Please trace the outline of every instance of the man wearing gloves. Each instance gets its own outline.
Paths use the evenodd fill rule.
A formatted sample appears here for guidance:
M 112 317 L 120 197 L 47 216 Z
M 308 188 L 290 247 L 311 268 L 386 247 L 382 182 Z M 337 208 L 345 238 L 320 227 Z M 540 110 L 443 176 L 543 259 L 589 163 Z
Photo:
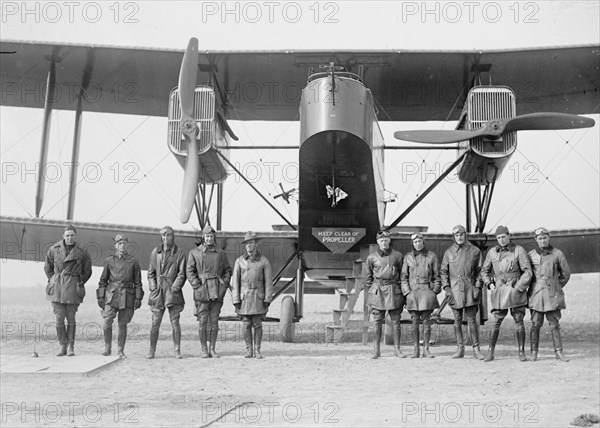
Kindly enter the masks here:
M 148 303 L 152 312 L 152 325 L 150 335 L 150 349 L 147 358 L 154 359 L 161 323 L 166 308 L 168 309 L 172 330 L 175 358 L 181 359 L 180 344 L 181 338 L 180 315 L 184 308 L 185 301 L 182 292 L 182 288 L 186 280 L 186 257 L 184 253 L 175 243 L 174 230 L 169 226 L 165 226 L 160 231 L 162 245 L 153 249 L 150 258 L 148 271 L 149 293 Z
M 258 247 L 258 236 L 252 232 L 247 232 L 242 243 L 245 247 L 246 253 L 236 260 L 233 271 L 233 303 L 236 308 L 236 312 L 243 318 L 244 328 L 244 338 L 247 350 L 245 358 L 262 358 L 261 347 L 263 333 L 262 326 L 262 320 L 273 298 L 272 272 L 270 262 L 260 251 Z
M 543 324 L 545 316 L 550 326 L 556 358 L 564 362 L 570 361 L 563 354 L 559 323 L 561 316 L 561 309 L 566 309 L 563 287 L 567 284 L 570 278 L 570 269 L 564 254 L 559 250 L 550 245 L 550 233 L 546 228 L 540 227 L 533 232 L 539 248 L 530 251 L 529 255 L 533 270 L 533 280 L 529 289 L 529 301 L 528 306 L 531 312 L 532 325 L 530 334 L 531 348 L 531 361 L 537 361 L 540 330 Z
M 103 330 L 104 334 L 105 348 L 103 355 L 111 355 L 112 335 L 112 328 L 114 320 L 118 315 L 118 357 L 125 358 L 124 350 L 127 334 L 127 324 L 132 320 L 135 310 L 140 308 L 144 292 L 142 286 L 140 265 L 136 259 L 127 253 L 128 238 L 125 234 L 119 233 L 114 238 L 115 255 L 108 257 L 105 261 L 103 271 L 101 275 L 97 292 L 98 303 L 104 320 Z
M 498 226 L 495 233 L 498 244 L 489 250 L 487 254 L 481 270 L 481 277 L 484 284 L 492 291 L 491 300 L 494 322 L 491 335 L 488 354 L 484 360 L 488 362 L 494 360 L 494 352 L 501 325 L 509 310 L 515 322 L 516 332 L 518 343 L 520 361 L 527 361 L 524 348 L 525 344 L 525 330 L 523 320 L 527 303 L 527 292 L 532 276 L 532 270 L 528 255 L 522 247 L 510 242 L 510 234 L 507 226 Z
M 484 358 L 480 351 L 479 332 L 476 316 L 481 299 L 481 282 L 479 277 L 482 263 L 481 251 L 467 240 L 466 229 L 461 225 L 456 225 L 452 231 L 454 243 L 444 252 L 441 268 L 442 285 L 446 293 L 448 304 L 453 311 L 454 319 L 454 330 L 457 343 L 457 350 L 452 358 L 464 358 L 464 338 L 462 328 L 463 312 L 467 319 L 468 331 L 470 336 L 473 349 L 474 358 L 481 360 Z
M 76 329 L 76 313 L 79 306 L 83 301 L 85 294 L 84 284 L 88 281 L 92 274 L 91 263 L 91 258 L 87 250 L 80 247 L 76 242 L 76 228 L 69 224 L 64 227 L 62 240 L 55 243 L 48 251 L 45 262 L 44 268 L 48 281 L 46 289 L 46 298 L 51 301 L 56 320 L 56 327 L 60 350 L 57 356 L 74 356 L 74 345 Z M 65 328 L 65 317 L 68 322 Z
M 425 248 L 424 239 L 422 233 L 414 233 L 411 237 L 413 251 L 406 254 L 403 261 L 401 279 L 402 291 L 406 298 L 406 307 L 411 315 L 414 349 L 411 359 L 420 357 L 419 332 L 419 324 L 422 319 L 424 329 L 424 341 L 423 358 L 434 358 L 429 351 L 429 345 L 431 334 L 431 315 L 433 310 L 440 307 L 437 297 L 441 290 L 439 263 L 436 254 Z
M 203 231 L 203 243 L 189 252 L 186 270 L 188 279 L 194 289 L 195 313 L 199 322 L 199 336 L 201 347 L 201 358 L 221 357 L 216 351 L 216 343 L 218 336 L 218 321 L 224 297 L 230 286 L 231 268 L 225 252 L 216 245 L 216 230 L 207 224 Z M 211 343 L 207 348 L 207 341 Z
M 386 312 L 388 312 L 392 321 L 393 331 L 394 355 L 401 358 L 405 357 L 400 350 L 401 333 L 400 320 L 405 301 L 400 282 L 403 258 L 402 254 L 391 247 L 391 234 L 387 231 L 381 231 L 376 234 L 379 248 L 368 256 L 366 260 L 366 271 L 365 290 L 368 294 L 368 303 L 371 309 L 374 320 L 374 351 L 371 358 L 376 359 L 380 357 L 380 347 L 382 332 L 382 328 L 385 318 Z

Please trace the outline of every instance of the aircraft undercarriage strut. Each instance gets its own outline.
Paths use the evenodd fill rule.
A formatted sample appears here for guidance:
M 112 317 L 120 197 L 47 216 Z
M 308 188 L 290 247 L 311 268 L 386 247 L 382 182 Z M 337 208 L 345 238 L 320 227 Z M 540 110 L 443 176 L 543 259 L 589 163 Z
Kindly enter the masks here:
M 297 230 L 296 226 L 291 223 L 267 198 L 239 171 L 223 154 L 218 151 L 217 152 L 222 159 L 241 177 L 274 211 L 294 230 Z

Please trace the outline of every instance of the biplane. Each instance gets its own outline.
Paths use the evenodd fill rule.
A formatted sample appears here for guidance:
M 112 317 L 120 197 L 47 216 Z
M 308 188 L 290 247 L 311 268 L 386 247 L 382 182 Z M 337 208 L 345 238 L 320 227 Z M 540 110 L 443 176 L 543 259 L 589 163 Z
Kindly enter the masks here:
M 593 127 L 595 120 L 579 115 L 597 113 L 599 101 L 597 81 L 599 45 L 498 51 L 264 51 L 248 52 L 199 50 L 197 39 L 191 39 L 186 51 L 12 41 L 1 41 L 2 61 L 0 69 L 2 105 L 43 109 L 39 169 L 47 164 L 51 112 L 55 109 L 74 111 L 75 120 L 70 177 L 77 177 L 83 111 L 166 117 L 168 148 L 185 172 L 181 191 L 180 222 L 187 223 L 195 211 L 199 231 L 210 222 L 220 231 L 218 240 L 232 261 L 242 252 L 239 243 L 244 231 L 231 232 L 222 224 L 223 186 L 232 170 L 259 193 L 230 160 L 230 151 L 249 147 L 234 145 L 238 139 L 231 120 L 300 121 L 299 145 L 284 148 L 298 150 L 299 180 L 297 189 L 281 190 L 278 201 L 261 196 L 287 224 L 283 229 L 262 233 L 261 249 L 274 265 L 276 297 L 293 288 L 295 296 L 283 298 L 280 322 L 293 340 L 293 324 L 302 318 L 306 279 L 337 286 L 353 273 L 353 263 L 367 251 L 379 229 L 391 229 L 395 247 L 406 253 L 411 247 L 406 235 L 396 229 L 403 219 L 455 167 L 466 190 L 465 224 L 474 243 L 484 249 L 493 238 L 484 232 L 496 181 L 516 148 L 518 131 Z M 66 219 L 61 221 L 38 218 L 44 202 L 44 180 L 38 180 L 34 218 L 1 217 L 2 258 L 39 261 L 60 233 L 65 220 L 76 221 L 80 242 L 85 243 L 97 266 L 112 252 L 111 238 L 118 230 L 129 233 L 132 244 L 131 250 L 145 268 L 159 229 L 153 228 L 77 222 L 75 207 L 77 180 L 71 180 Z M 426 150 L 452 145 L 458 156 L 451 166 L 396 219 L 385 225 L 386 204 L 384 173 L 385 151 L 407 147 L 386 145 L 379 121 L 423 121 L 427 120 L 458 120 L 457 129 L 442 131 L 397 131 L 395 138 L 427 144 Z M 600 228 L 579 230 L 564 230 L 553 233 L 553 242 L 567 254 L 574 272 L 599 272 Z M 92 79 L 104 89 L 136 81 L 137 103 L 126 103 L 108 96 L 90 103 L 85 92 Z M 268 99 L 231 98 L 232 88 L 254 84 L 285 89 L 270 92 Z M 443 97 L 424 102 L 417 88 L 434 82 L 439 87 L 458 88 L 456 100 Z M 427 234 L 428 247 L 440 255 L 452 241 L 450 234 Z M 298 199 L 298 221 L 295 225 L 278 210 L 274 203 L 288 203 L 292 196 Z M 77 96 L 55 102 L 54 90 L 79 81 Z M 198 242 L 198 232 L 181 231 L 177 233 L 179 244 L 187 250 Z M 45 87 L 45 97 L 21 96 L 26 87 Z M 529 248 L 533 242 L 528 232 L 513 234 L 513 239 Z M 540 82 L 533 91 L 512 91 L 524 82 Z M 492 72 L 502 85 L 481 84 Z M 286 89 L 300 88 L 299 96 L 286 96 Z M 157 140 L 150 150 L 164 150 Z M 278 145 L 253 148 L 282 149 Z M 517 116 L 517 109 L 531 113 Z M 393 192 L 404 192 L 400 185 Z

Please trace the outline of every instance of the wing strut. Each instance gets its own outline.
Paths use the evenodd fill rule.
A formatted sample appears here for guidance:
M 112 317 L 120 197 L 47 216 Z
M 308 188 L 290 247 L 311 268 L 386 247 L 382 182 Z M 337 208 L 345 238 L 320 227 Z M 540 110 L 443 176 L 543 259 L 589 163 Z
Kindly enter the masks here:
M 38 170 L 38 180 L 36 194 L 36 201 L 35 216 L 39 217 L 44 198 L 45 182 L 45 173 L 48 154 L 51 120 L 51 116 L 53 107 L 56 76 L 55 63 L 60 60 L 56 57 L 52 56 L 47 58 L 50 63 L 46 85 L 46 95 L 44 109 L 42 134 Z
M 435 182 L 430 185 L 409 207 L 388 226 L 384 229 L 390 230 L 403 220 L 435 187 L 455 168 L 461 163 L 467 152 L 465 151 L 462 155 L 457 158 L 455 162 L 446 169 Z
M 297 230 L 296 226 L 294 225 L 264 196 L 232 163 L 220 151 L 216 151 L 219 155 L 236 173 L 240 175 L 252 189 L 272 208 L 288 225 L 292 227 L 293 230 Z
M 470 232 L 470 221 L 471 205 L 473 206 L 476 218 L 476 222 L 475 233 L 484 233 L 486 223 L 497 177 L 499 171 L 496 166 L 492 181 L 482 184 L 481 175 L 477 185 L 478 193 L 476 199 L 474 189 L 475 184 L 467 184 L 467 204 L 466 208 L 467 212 L 467 232 Z M 482 186 L 485 186 L 484 191 L 482 196 L 481 190 Z
M 222 230 L 222 218 L 223 196 L 223 183 L 218 183 L 217 186 L 217 230 Z
M 87 63 L 83 73 L 81 85 L 78 96 L 75 117 L 72 154 L 71 159 L 69 182 L 69 191 L 67 215 L 67 220 L 72 220 L 74 216 L 74 210 L 76 195 L 77 180 L 80 148 L 81 140 L 82 114 L 83 110 L 82 105 L 84 96 L 90 81 L 93 68 L 94 57 L 93 50 L 89 50 L 88 53 Z

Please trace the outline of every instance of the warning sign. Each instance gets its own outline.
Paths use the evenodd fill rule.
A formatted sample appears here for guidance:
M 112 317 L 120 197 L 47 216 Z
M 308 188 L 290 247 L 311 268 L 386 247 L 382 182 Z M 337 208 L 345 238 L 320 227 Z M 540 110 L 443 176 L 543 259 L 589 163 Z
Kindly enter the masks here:
M 333 253 L 339 254 L 340 253 L 344 253 L 361 240 L 366 235 L 366 228 L 312 228 L 312 233 L 314 237 Z

